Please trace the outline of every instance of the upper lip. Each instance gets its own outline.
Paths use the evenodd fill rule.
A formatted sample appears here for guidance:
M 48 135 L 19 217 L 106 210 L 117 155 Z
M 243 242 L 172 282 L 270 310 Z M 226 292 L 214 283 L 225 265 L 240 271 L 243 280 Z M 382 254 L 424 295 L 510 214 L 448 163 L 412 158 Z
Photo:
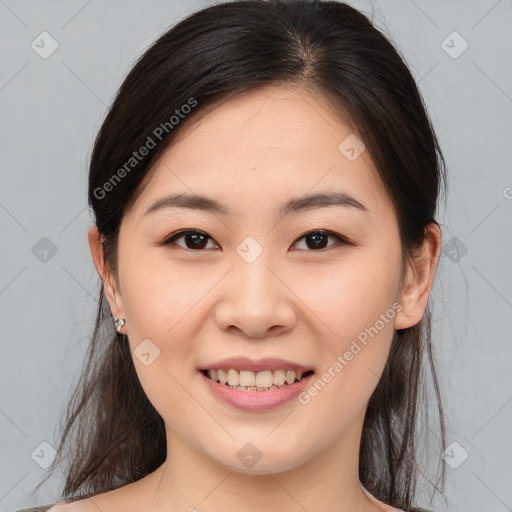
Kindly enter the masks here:
M 268 370 L 272 371 L 281 369 L 299 371 L 303 373 L 314 370 L 310 367 L 305 366 L 298 363 L 277 358 L 266 358 L 255 360 L 250 359 L 246 357 L 233 357 L 231 358 L 223 359 L 206 365 L 199 369 L 204 370 L 219 370 L 234 369 L 239 371 L 244 370 L 256 372 Z

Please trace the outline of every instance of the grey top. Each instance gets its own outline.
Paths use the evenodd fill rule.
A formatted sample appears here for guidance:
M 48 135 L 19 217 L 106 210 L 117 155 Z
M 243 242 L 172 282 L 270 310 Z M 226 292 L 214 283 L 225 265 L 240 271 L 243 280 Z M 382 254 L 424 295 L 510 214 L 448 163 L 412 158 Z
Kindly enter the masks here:
M 50 504 L 42 506 L 26 509 L 15 511 L 16 512 L 46 512 L 55 504 Z M 411 511 L 409 512 L 431 512 L 424 509 L 411 509 Z M 409 511 L 405 511 L 403 512 L 407 512 Z
M 56 502 L 43 505 L 25 509 L 14 511 L 17 512 L 46 512 L 53 507 L 53 506 L 70 502 L 71 500 L 67 499 L 69 500 L 61 500 Z
M 54 504 L 47 504 L 49 505 L 40 506 L 32 508 L 15 511 L 16 512 L 45 512 L 49 510 Z
M 58 502 L 48 504 L 27 509 L 23 509 L 14 512 L 46 512 L 53 506 L 57 504 L 70 502 L 72 500 L 63 500 Z M 432 511 L 421 508 L 411 508 L 413 509 L 409 509 L 402 511 L 405 512 L 430 512 Z

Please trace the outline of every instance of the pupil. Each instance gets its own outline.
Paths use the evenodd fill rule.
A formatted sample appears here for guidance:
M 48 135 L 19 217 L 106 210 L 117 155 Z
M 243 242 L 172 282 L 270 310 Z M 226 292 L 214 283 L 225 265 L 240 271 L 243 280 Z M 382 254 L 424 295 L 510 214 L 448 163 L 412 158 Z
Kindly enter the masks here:
M 314 234 L 316 235 L 311 235 L 307 238 L 311 239 L 315 239 L 316 242 L 319 242 L 320 241 L 319 238 L 324 238 L 325 241 L 326 236 L 323 234 Z M 314 246 L 311 246 L 308 242 L 308 248 L 314 248 L 318 249 L 320 245 L 321 246 L 320 248 L 326 247 L 325 246 L 325 244 L 322 244 L 321 241 L 320 244 L 316 243 L 312 245 Z
M 192 238 L 194 240 L 192 249 L 193 248 L 203 248 L 203 246 L 205 242 L 204 237 L 205 239 L 204 235 L 200 234 L 189 234 L 188 236 Z M 198 242 L 200 243 L 195 243 Z

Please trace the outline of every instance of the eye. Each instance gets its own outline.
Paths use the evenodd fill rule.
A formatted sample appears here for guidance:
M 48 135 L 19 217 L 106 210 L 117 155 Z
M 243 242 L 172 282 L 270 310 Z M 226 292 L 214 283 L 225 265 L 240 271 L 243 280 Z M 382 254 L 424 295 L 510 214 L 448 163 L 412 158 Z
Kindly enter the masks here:
M 185 249 L 199 250 L 205 248 L 206 242 L 210 237 L 206 232 L 200 230 L 194 229 L 186 229 L 172 235 L 162 242 L 163 245 L 169 245 L 175 243 L 176 240 L 183 238 L 186 240 L 185 245 L 186 245 Z
M 310 249 L 314 249 L 316 251 L 323 250 L 326 246 L 324 242 L 326 240 L 329 238 L 335 239 L 339 243 L 350 245 L 353 245 L 349 240 L 342 236 L 330 231 L 326 230 L 313 230 L 301 236 L 297 241 L 304 239 L 310 241 L 310 243 L 306 242 L 306 247 Z
M 196 250 L 196 251 L 207 248 L 208 239 L 213 240 L 206 232 L 196 229 L 186 229 L 172 235 L 163 241 L 161 245 L 168 245 L 175 244 L 177 240 L 183 238 L 185 241 L 185 249 Z M 350 240 L 336 233 L 326 230 L 313 230 L 303 235 L 297 239 L 294 245 L 303 239 L 307 240 L 306 244 L 306 248 L 318 252 L 326 248 L 324 241 L 331 237 L 338 243 L 349 245 L 354 245 Z M 336 244 L 326 245 L 329 247 Z M 214 244 L 217 248 L 219 244 Z

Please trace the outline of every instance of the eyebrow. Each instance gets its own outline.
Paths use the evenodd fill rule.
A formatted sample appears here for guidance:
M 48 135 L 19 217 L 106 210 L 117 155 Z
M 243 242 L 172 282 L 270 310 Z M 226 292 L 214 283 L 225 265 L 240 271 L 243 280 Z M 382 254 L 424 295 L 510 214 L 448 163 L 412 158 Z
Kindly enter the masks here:
M 353 196 L 345 192 L 327 192 L 325 193 L 318 193 L 291 199 L 282 205 L 279 210 L 281 215 L 285 216 L 291 213 L 295 214 L 316 209 L 335 206 L 340 207 L 353 208 L 369 214 L 369 210 L 359 201 Z M 208 212 L 225 216 L 229 216 L 229 208 L 224 204 L 206 196 L 194 194 L 179 193 L 166 196 L 155 201 L 146 211 L 143 216 L 162 209 L 171 208 L 183 208 Z

